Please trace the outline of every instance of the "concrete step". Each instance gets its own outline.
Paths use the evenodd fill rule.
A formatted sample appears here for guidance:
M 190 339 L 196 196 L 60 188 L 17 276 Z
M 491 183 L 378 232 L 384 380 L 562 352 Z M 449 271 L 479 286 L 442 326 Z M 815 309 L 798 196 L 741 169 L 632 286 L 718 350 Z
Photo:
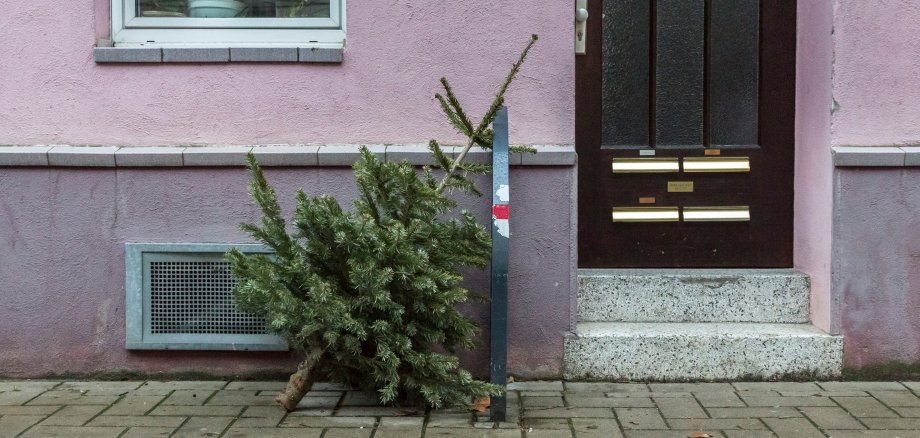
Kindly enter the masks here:
M 809 323 L 809 277 L 790 269 L 585 269 L 578 272 L 578 315 L 581 322 L 608 321 L 639 322 L 746 322 Z
M 818 379 L 832 378 L 841 374 L 843 349 L 841 337 L 828 335 L 809 324 L 725 323 L 634 323 L 591 322 L 578 324 L 576 333 L 565 340 L 565 379 L 584 380 L 654 380 L 675 381 L 731 379 L 768 379 L 797 376 Z

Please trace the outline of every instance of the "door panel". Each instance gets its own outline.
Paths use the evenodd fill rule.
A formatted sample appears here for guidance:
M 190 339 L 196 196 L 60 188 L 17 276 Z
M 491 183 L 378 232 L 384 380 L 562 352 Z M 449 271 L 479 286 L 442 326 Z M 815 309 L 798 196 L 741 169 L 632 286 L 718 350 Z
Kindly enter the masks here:
M 583 267 L 783 267 L 791 265 L 794 117 L 795 3 L 787 0 L 589 0 L 589 10 L 603 12 L 589 18 L 587 54 L 576 58 L 576 122 L 579 163 L 579 264 Z

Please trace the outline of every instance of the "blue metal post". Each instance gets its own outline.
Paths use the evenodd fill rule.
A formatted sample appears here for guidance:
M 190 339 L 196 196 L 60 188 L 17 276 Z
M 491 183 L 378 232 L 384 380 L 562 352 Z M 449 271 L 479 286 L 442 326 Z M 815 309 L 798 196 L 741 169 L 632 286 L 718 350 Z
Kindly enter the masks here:
M 493 196 L 492 213 L 491 301 L 490 362 L 490 382 L 505 387 L 507 383 L 507 359 L 508 279 L 509 239 L 510 235 L 509 186 L 508 118 L 506 107 L 500 107 L 493 123 L 494 134 L 492 156 L 492 169 L 493 177 L 492 192 Z M 492 421 L 506 421 L 506 396 L 502 394 L 491 399 L 490 409 Z

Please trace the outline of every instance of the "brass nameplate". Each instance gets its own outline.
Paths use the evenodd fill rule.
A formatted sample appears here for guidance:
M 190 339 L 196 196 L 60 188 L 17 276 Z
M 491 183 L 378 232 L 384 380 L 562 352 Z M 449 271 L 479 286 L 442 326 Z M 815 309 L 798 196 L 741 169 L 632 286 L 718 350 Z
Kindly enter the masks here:
M 667 191 L 671 193 L 689 193 L 694 192 L 694 181 L 668 181 Z
M 721 155 L 721 150 L 719 149 L 705 149 L 704 151 L 704 155 L 707 156 L 717 156 Z
M 637 201 L 641 204 L 655 204 L 656 202 L 656 198 L 654 197 L 640 197 Z

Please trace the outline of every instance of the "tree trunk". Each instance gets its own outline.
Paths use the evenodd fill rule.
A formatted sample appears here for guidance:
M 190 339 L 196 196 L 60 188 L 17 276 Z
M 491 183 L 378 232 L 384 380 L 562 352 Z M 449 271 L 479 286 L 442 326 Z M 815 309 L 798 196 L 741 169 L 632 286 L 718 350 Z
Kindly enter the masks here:
M 294 411 L 300 401 L 310 389 L 314 383 L 315 377 L 313 372 L 319 361 L 320 355 L 314 355 L 308 354 L 307 358 L 299 364 L 298 369 L 294 374 L 292 374 L 287 385 L 276 398 L 276 402 L 288 412 Z

